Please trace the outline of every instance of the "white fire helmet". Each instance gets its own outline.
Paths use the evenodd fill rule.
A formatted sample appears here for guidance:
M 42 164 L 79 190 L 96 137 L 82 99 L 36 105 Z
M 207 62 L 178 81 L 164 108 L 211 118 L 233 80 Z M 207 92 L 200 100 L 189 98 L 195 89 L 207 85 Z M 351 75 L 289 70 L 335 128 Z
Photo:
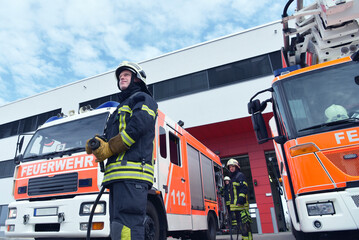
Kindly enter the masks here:
M 118 86 L 120 90 L 121 90 L 119 86 L 119 77 L 120 73 L 124 70 L 128 70 L 132 72 L 140 81 L 142 89 L 143 90 L 147 93 L 151 95 L 151 94 L 146 84 L 146 74 L 142 68 L 136 63 L 131 62 L 127 61 L 123 61 L 118 67 L 115 72 L 115 76 L 118 83 Z
M 332 104 L 332 105 L 325 110 L 325 114 L 328 119 L 327 122 L 330 122 L 345 119 L 349 118 L 349 117 L 346 110 L 343 106 L 339 105 Z
M 229 159 L 226 165 L 227 165 L 228 168 L 230 165 L 238 166 L 236 167 L 240 168 L 240 166 L 237 160 L 232 158 L 230 159 Z
M 225 176 L 224 179 L 224 181 L 230 181 L 231 180 L 229 176 Z

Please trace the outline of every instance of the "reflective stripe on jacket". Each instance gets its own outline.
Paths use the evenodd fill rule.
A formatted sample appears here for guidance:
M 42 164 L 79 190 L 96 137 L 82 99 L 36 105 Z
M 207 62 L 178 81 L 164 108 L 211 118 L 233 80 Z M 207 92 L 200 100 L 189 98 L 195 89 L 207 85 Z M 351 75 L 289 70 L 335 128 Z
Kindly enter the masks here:
M 107 161 L 103 184 L 107 185 L 115 181 L 130 180 L 143 181 L 152 186 L 154 173 L 153 162 L 153 154 L 155 131 L 155 124 L 157 113 L 157 104 L 151 96 L 143 92 L 136 92 L 126 99 L 118 106 L 116 111 L 112 114 L 108 120 L 105 132 L 105 137 L 108 140 L 120 133 L 123 141 L 129 148 L 127 151 L 111 157 Z
M 248 185 L 246 181 L 246 179 L 243 173 L 239 171 L 236 171 L 231 177 L 230 198 L 230 207 L 231 211 L 249 210 L 247 209 L 249 209 L 248 196 L 247 197 L 248 191 Z

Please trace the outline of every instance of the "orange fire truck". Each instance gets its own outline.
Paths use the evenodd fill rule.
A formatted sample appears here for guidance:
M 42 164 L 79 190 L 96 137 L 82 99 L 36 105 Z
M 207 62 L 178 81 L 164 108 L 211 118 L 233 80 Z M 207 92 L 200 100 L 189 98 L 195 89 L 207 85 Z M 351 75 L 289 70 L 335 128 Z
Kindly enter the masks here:
M 93 205 L 100 188 L 103 177 L 93 155 L 86 155 L 84 146 L 87 140 L 97 134 L 102 134 L 109 115 L 115 110 L 118 103 L 112 102 L 107 102 L 96 109 L 71 116 L 59 118 L 53 117 L 37 130 L 29 142 L 23 154 L 18 154 L 16 158 L 17 164 L 14 175 L 13 195 L 16 201 L 9 204 L 9 210 L 6 222 L 6 237 L 29 237 L 37 239 L 72 238 L 86 238 L 89 216 Z M 179 237 L 189 236 L 200 239 L 215 239 L 217 230 L 222 220 L 219 205 L 220 199 L 217 195 L 217 190 L 222 184 L 222 167 L 219 157 L 207 148 L 182 128 L 180 123 L 175 123 L 159 110 L 157 119 L 154 158 L 154 184 L 148 195 L 146 223 L 146 238 L 151 239 L 164 239 L 168 236 Z M 104 191 L 93 216 L 91 237 L 100 238 L 109 238 L 108 192 Z M 20 152 L 24 141 L 20 140 L 18 144 Z
M 358 235 L 359 221 L 359 103 L 358 99 L 359 89 L 359 28 L 357 20 L 359 16 L 359 0 L 319 0 L 304 8 L 302 1 L 297 1 L 297 11 L 291 16 L 287 16 L 287 9 L 294 0 L 289 0 L 283 12 L 283 20 L 284 46 L 282 50 L 283 69 L 275 71 L 275 77 L 270 88 L 259 92 L 253 96 L 248 104 L 248 110 L 252 117 L 252 121 L 258 142 L 262 143 L 273 140 L 292 225 L 292 231 L 296 239 L 317 239 L 322 236 L 337 235 Z M 268 137 L 267 128 L 263 116 L 268 102 L 272 104 L 273 117 L 269 121 L 272 137 Z M 269 99 L 255 99 L 258 95 L 263 96 L 263 94 L 271 95 Z

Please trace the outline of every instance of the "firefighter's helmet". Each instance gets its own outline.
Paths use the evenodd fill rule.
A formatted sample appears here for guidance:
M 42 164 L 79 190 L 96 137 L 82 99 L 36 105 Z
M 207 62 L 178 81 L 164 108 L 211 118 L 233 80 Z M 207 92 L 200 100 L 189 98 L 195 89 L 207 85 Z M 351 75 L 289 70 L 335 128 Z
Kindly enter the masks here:
M 349 118 L 346 110 L 343 106 L 339 105 L 332 104 L 332 105 L 325 110 L 325 114 L 328 119 L 327 122 L 337 121 L 340 120 Z
M 151 95 L 146 84 L 146 74 L 142 68 L 136 63 L 131 62 L 127 61 L 122 61 L 116 70 L 115 72 L 115 76 L 118 83 L 118 88 L 121 90 L 119 86 L 119 77 L 120 73 L 124 70 L 128 70 L 132 72 L 136 78 L 137 77 L 140 81 L 140 85 L 141 83 L 142 90 Z
M 230 159 L 229 159 L 227 163 L 227 167 L 229 167 L 231 165 L 238 166 L 236 167 L 240 168 L 240 166 L 237 160 L 232 158 Z
M 224 181 L 230 181 L 231 180 L 229 176 L 225 176 L 224 179 Z

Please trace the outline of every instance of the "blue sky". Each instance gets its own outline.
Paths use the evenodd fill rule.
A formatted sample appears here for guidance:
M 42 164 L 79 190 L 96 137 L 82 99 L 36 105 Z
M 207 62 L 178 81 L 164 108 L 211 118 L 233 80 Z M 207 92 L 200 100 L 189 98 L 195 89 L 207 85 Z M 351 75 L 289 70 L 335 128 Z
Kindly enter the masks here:
M 0 0 L 0 106 L 71 82 L 112 70 L 123 60 L 142 61 L 196 44 L 234 33 L 280 19 L 286 0 L 142 0 L 133 0 L 129 1 L 119 0 Z

